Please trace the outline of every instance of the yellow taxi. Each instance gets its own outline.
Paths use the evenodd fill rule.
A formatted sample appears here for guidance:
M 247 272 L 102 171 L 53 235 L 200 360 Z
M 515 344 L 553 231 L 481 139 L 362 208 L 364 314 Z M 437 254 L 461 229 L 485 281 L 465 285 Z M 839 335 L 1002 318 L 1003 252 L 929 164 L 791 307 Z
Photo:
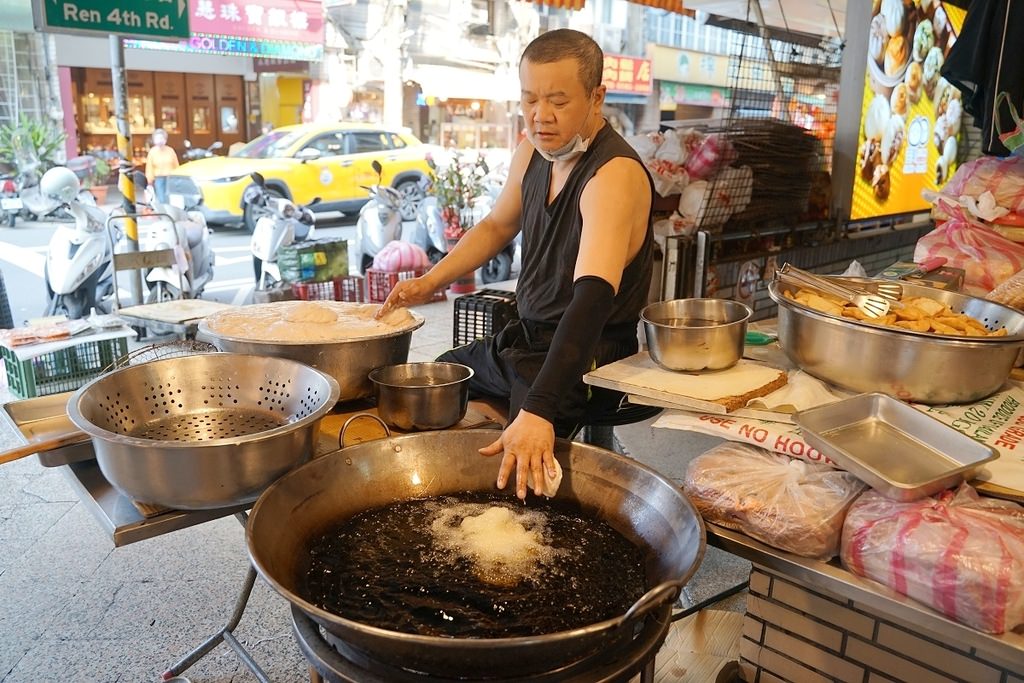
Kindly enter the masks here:
M 407 131 L 372 124 L 336 123 L 332 124 L 303 124 L 280 127 L 255 139 L 230 156 L 202 159 L 182 164 L 168 180 L 169 200 L 178 205 L 193 205 L 198 196 L 202 199 L 201 208 L 209 224 L 243 224 L 251 232 L 256 221 L 242 201 L 244 190 L 252 184 L 251 173 L 258 172 L 265 178 L 267 189 L 306 205 L 317 196 L 322 200 L 311 209 L 317 212 L 337 211 L 355 214 L 370 197 L 362 187 L 376 184 L 378 179 L 371 163 L 378 160 L 383 168 L 382 183 L 414 199 L 422 194 L 422 180 L 430 174 L 427 158 L 430 149 Z M 409 202 L 403 208 L 403 219 L 415 219 L 415 203 Z

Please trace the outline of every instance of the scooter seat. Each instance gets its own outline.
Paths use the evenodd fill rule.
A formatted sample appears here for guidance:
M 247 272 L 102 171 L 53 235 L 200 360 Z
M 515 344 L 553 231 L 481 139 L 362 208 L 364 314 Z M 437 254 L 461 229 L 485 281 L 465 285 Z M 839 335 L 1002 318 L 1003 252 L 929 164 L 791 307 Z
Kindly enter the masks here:
M 199 245 L 203 240 L 206 230 L 205 226 L 194 222 L 190 222 L 185 225 L 185 229 L 188 245 L 190 249 Z

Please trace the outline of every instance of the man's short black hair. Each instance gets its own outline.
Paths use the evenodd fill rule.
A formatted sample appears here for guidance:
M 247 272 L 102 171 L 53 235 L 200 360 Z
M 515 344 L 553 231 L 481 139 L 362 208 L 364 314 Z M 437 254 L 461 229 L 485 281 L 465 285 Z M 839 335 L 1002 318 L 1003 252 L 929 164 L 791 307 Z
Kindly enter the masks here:
M 524 49 L 521 60 L 541 64 L 551 63 L 569 58 L 575 59 L 578 65 L 578 75 L 588 94 L 601 85 L 603 69 L 603 53 L 600 47 L 590 36 L 572 29 L 558 29 L 541 34 Z

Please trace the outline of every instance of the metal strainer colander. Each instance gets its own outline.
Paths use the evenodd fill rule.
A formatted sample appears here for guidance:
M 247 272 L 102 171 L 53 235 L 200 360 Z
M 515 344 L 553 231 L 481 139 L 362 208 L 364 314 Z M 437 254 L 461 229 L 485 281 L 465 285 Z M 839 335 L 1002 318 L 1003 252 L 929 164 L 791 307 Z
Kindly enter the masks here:
M 319 420 L 336 404 L 341 388 L 331 376 L 298 362 L 280 358 L 224 353 L 211 353 L 164 359 L 118 369 L 85 385 L 69 401 L 68 414 L 74 424 L 91 437 L 101 471 L 116 488 L 135 500 L 182 509 L 206 509 L 252 502 L 267 485 L 293 467 L 310 459 Z

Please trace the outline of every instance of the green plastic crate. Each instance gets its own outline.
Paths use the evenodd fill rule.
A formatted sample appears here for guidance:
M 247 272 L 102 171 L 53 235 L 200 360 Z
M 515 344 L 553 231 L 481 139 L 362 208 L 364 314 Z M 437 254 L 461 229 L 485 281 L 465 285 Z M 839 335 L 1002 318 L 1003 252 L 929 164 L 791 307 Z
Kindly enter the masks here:
M 87 341 L 22 361 L 11 349 L 0 346 L 0 354 L 5 364 L 9 389 L 21 398 L 30 398 L 75 390 L 100 375 L 127 352 L 127 337 L 94 341 Z

